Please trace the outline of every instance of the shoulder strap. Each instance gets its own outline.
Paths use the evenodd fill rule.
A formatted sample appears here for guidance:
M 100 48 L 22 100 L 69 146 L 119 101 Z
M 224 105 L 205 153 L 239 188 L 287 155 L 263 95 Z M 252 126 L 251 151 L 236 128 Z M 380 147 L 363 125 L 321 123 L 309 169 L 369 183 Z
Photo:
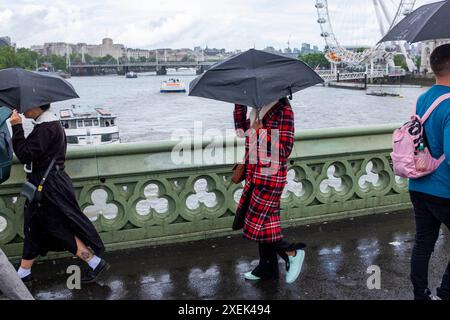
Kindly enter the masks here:
M 422 118 L 421 119 L 422 124 L 423 124 L 428 120 L 431 115 L 440 104 L 444 101 L 448 99 L 450 99 L 450 93 L 446 94 L 445 94 L 437 98 L 429 108 Z
M 46 171 L 38 187 L 38 192 L 42 192 L 43 187 L 48 176 L 56 161 L 56 160 L 57 159 L 53 158 Z

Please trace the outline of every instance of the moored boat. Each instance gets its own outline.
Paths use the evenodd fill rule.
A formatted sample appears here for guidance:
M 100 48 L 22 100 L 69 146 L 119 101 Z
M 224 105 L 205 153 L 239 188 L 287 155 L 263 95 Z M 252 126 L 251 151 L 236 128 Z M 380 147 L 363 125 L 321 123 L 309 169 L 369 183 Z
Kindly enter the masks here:
M 162 82 L 160 92 L 163 93 L 185 93 L 186 89 L 184 83 L 180 81 L 181 80 L 175 78 L 171 78 L 171 79 Z
M 397 93 L 393 93 L 381 91 L 370 91 L 365 94 L 367 95 L 381 97 L 402 97 L 401 95 Z
M 83 106 L 78 106 L 72 105 L 70 109 L 60 109 L 60 120 L 66 132 L 68 146 L 77 146 L 96 145 L 120 143 L 119 129 L 116 122 L 117 117 L 107 110 L 103 108 L 94 108 Z
M 137 78 L 138 78 L 138 77 L 137 73 L 131 71 L 131 72 L 126 73 L 126 78 L 132 79 Z

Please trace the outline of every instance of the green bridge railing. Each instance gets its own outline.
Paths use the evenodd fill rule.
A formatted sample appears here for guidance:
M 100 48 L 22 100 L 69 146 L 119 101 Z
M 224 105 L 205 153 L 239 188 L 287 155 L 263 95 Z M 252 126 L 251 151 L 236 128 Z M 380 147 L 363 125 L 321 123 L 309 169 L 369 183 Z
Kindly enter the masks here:
M 243 157 L 243 141 L 234 138 L 223 142 L 203 141 L 196 157 L 207 151 L 210 144 L 224 152 L 228 160 L 219 165 L 175 165 L 171 159 L 171 154 L 177 142 L 126 144 L 96 147 L 75 148 L 68 151 L 67 171 L 73 180 L 80 206 L 92 220 L 110 250 L 216 237 L 232 234 L 231 226 L 242 187 L 230 183 L 232 163 Z M 394 176 L 390 165 L 391 137 L 395 124 L 364 128 L 348 128 L 304 131 L 297 133 L 295 145 L 290 161 L 289 182 L 282 200 L 282 218 L 285 227 L 406 209 L 411 206 L 407 191 L 407 181 Z M 20 257 L 23 237 L 23 198 L 19 197 L 20 187 L 25 178 L 22 166 L 16 161 L 13 166 L 11 179 L 0 187 L 0 247 L 11 257 Z

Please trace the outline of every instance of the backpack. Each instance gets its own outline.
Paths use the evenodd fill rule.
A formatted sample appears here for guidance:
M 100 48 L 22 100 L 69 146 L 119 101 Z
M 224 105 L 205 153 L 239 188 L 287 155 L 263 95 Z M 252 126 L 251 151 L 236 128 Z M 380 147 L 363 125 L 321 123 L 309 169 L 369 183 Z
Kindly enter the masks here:
M 417 114 L 417 109 L 409 122 L 405 124 L 394 132 L 393 137 L 393 151 L 391 154 L 394 172 L 396 175 L 404 178 L 417 179 L 428 175 L 432 173 L 442 164 L 445 159 L 445 154 L 438 159 L 433 158 L 425 142 L 425 138 L 424 125 L 436 108 L 444 101 L 450 98 L 450 94 L 445 94 L 436 99 L 421 119 Z
M 9 179 L 13 158 L 13 153 L 11 137 L 6 121 L 10 117 L 12 113 L 11 109 L 4 107 L 0 107 L 0 184 L 4 182 Z

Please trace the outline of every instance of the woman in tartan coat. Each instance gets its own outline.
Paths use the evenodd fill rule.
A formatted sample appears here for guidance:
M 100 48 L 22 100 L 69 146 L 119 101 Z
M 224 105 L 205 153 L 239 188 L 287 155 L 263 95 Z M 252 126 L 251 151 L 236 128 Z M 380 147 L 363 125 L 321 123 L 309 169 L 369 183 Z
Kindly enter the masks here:
M 246 138 L 246 180 L 245 187 L 236 212 L 236 217 L 244 217 L 243 234 L 244 238 L 259 243 L 260 262 L 257 268 L 251 272 L 244 275 L 247 280 L 278 279 L 278 254 L 285 260 L 287 272 L 286 281 L 291 284 L 299 277 L 304 258 L 304 244 L 290 244 L 283 240 L 280 219 L 280 207 L 282 194 L 286 185 L 287 171 L 287 160 L 291 153 L 294 142 L 294 115 L 288 99 L 285 98 L 263 107 L 260 111 L 253 109 L 250 115 L 250 119 L 247 119 L 247 106 L 235 105 L 234 115 L 235 125 L 238 136 Z

